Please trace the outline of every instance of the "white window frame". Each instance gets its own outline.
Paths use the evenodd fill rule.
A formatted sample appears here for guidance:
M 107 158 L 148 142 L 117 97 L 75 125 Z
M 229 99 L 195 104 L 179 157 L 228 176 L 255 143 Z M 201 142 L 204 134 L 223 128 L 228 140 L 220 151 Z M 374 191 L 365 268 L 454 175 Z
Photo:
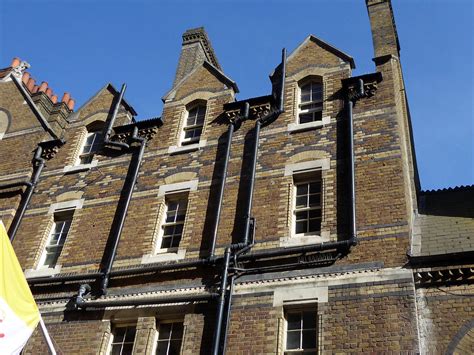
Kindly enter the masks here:
M 165 200 L 163 204 L 163 209 L 159 228 L 159 232 L 156 244 L 156 249 L 155 254 L 164 253 L 177 253 L 180 247 L 184 233 L 184 228 L 188 211 L 189 205 L 189 190 L 185 190 L 185 191 L 169 193 L 164 196 Z M 168 201 L 172 201 L 175 200 L 186 200 L 186 209 L 184 214 L 184 218 L 182 222 L 166 222 L 167 215 L 168 209 Z M 183 228 L 181 232 L 181 235 L 179 243 L 177 247 L 162 248 L 161 245 L 163 244 L 164 234 L 165 227 L 177 225 L 182 224 Z
M 180 146 L 187 146 L 195 144 L 198 144 L 202 137 L 207 113 L 207 104 L 202 102 L 198 102 L 187 108 L 182 127 L 181 133 Z M 190 112 L 197 108 L 196 121 L 202 107 L 204 110 L 202 124 L 198 124 L 188 125 L 187 122 Z M 192 130 L 196 129 L 201 129 L 201 134 L 197 137 L 185 138 L 186 132 Z
M 294 180 L 298 178 L 298 175 L 294 175 L 293 179 L 292 204 L 292 217 L 292 221 L 291 225 L 292 231 L 291 235 L 298 238 L 309 236 L 321 236 L 321 225 L 319 231 L 313 231 L 301 233 L 296 233 L 296 222 L 297 224 L 296 215 L 299 211 L 300 212 L 312 210 L 320 210 L 321 215 L 320 220 L 321 220 L 320 225 L 322 224 L 323 214 L 323 187 L 322 170 L 317 170 L 308 172 L 313 176 L 297 181 Z M 318 207 L 308 207 L 297 209 L 296 201 L 297 197 L 297 189 L 298 185 L 308 184 L 314 182 L 320 182 L 320 188 L 319 192 L 320 198 L 320 203 Z M 307 196 L 309 196 L 309 190 Z
M 156 338 L 155 349 L 153 353 L 154 355 L 158 350 L 158 346 L 160 341 L 159 338 L 159 334 L 160 326 L 163 324 L 168 324 L 181 323 L 183 326 L 183 330 L 181 338 L 181 344 L 180 349 L 183 345 L 185 328 L 184 321 L 183 319 L 173 319 L 171 320 L 159 320 L 157 321 L 156 334 L 157 334 Z M 171 339 L 170 337 L 167 341 L 168 343 L 167 354 L 169 351 L 169 343 Z
M 323 83 L 318 81 L 314 79 L 305 80 L 298 85 L 298 106 L 297 123 L 301 125 L 309 123 L 322 122 L 323 113 L 324 93 L 324 87 Z M 321 88 L 321 100 L 315 100 L 304 102 L 302 102 L 302 88 L 307 85 L 311 85 L 310 90 L 310 96 L 312 91 L 312 85 L 319 85 Z M 321 120 L 313 120 L 309 122 L 301 123 L 300 121 L 300 117 L 302 114 L 313 113 L 315 112 L 321 112 Z M 303 106 L 310 105 L 314 105 L 319 103 L 321 106 L 316 108 L 302 109 Z
M 284 176 L 292 178 L 289 188 L 289 198 L 290 202 L 288 205 L 289 211 L 288 220 L 289 218 L 288 236 L 280 238 L 280 247 L 287 247 L 305 245 L 329 241 L 330 237 L 329 231 L 323 229 L 324 221 L 324 203 L 325 199 L 324 188 L 325 181 L 324 176 L 324 172 L 330 169 L 330 159 L 327 158 L 297 163 L 287 164 L 285 168 Z M 320 174 L 321 186 L 321 229 L 320 233 L 304 233 L 296 234 L 295 203 L 296 205 L 296 185 L 301 182 L 303 182 L 307 179 L 298 179 L 298 175 L 306 175 L 310 176 L 307 180 L 310 181 L 314 180 L 310 174 Z
M 298 307 L 284 308 L 284 321 L 283 354 L 303 354 L 307 352 L 314 352 L 318 353 L 318 311 L 316 305 L 312 305 L 311 307 L 304 307 L 300 306 Z M 287 349 L 288 331 L 288 314 L 294 314 L 300 312 L 301 316 L 300 341 L 300 346 L 302 345 L 303 339 L 303 330 L 313 330 L 314 332 L 316 346 L 315 348 L 305 349 L 301 347 L 294 349 Z M 305 329 L 303 323 L 303 312 L 309 312 L 314 313 L 315 317 L 315 328 L 309 328 Z
M 319 128 L 329 124 L 331 120 L 329 116 L 324 116 L 324 83 L 322 79 L 315 78 L 311 78 L 302 79 L 297 85 L 296 96 L 297 107 L 295 121 L 292 123 L 288 124 L 287 129 L 289 133 L 293 133 Z M 322 91 L 322 97 L 321 101 L 317 100 L 309 102 L 302 103 L 301 99 L 302 95 L 302 87 L 311 83 L 313 83 L 321 85 Z M 321 103 L 321 120 L 312 121 L 304 123 L 300 123 L 300 115 L 311 112 L 318 112 L 320 109 L 311 109 L 305 110 L 301 109 L 302 106 L 307 105 L 313 103 Z
M 92 163 L 94 155 L 97 153 L 100 148 L 102 137 L 102 132 L 97 130 L 98 131 L 92 131 L 87 133 L 82 142 L 81 146 L 80 153 L 76 160 L 76 166 L 83 165 L 88 165 Z M 86 154 L 85 150 L 88 139 L 93 136 L 95 136 L 89 150 Z M 82 162 L 83 157 L 87 157 L 91 159 L 89 162 Z M 96 149 L 94 150 L 92 149 L 95 145 Z
M 58 216 L 64 218 L 64 214 L 65 215 L 70 218 L 70 223 L 67 231 L 65 236 L 64 236 L 62 245 L 58 254 L 55 264 L 51 266 L 45 264 L 46 259 L 47 255 L 47 248 L 50 247 L 49 243 L 50 243 L 56 228 L 58 222 L 54 221 L 48 233 L 48 237 L 47 239 L 40 258 L 39 259 L 36 270 L 51 269 L 55 269 L 59 266 L 57 262 L 61 254 L 65 244 L 71 228 L 73 221 L 74 209 L 66 209 L 64 210 L 59 210 L 55 212 L 53 217 L 55 220 Z
M 112 324 L 111 326 L 112 328 L 110 333 L 110 337 L 107 349 L 107 354 L 112 354 L 112 349 L 114 342 L 114 332 L 116 328 L 130 328 L 134 327 L 135 329 L 135 335 L 134 337 L 132 351 L 135 346 L 135 340 L 137 332 L 137 323 L 119 323 L 117 324 Z M 122 347 L 124 343 L 125 342 L 122 342 Z

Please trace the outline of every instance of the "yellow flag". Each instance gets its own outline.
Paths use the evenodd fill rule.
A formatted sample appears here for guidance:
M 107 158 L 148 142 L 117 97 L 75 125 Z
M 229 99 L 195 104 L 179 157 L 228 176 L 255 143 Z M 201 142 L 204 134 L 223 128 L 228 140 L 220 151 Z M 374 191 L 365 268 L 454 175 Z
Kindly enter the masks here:
M 40 315 L 39 311 L 9 239 L 3 223 L 0 220 L 0 354 L 18 354 L 22 349 L 37 325 L 40 319 Z

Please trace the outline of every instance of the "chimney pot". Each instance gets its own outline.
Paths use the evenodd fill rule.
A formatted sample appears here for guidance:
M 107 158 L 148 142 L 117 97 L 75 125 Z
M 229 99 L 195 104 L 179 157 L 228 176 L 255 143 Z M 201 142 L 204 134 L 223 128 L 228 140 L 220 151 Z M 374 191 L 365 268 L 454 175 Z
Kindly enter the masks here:
M 75 101 L 75 100 L 71 98 L 67 103 L 68 108 L 72 111 L 74 109 Z
M 30 77 L 30 73 L 28 72 L 24 72 L 22 76 L 22 81 L 25 85 L 27 84 Z
M 43 81 L 39 87 L 38 91 L 41 92 L 46 92 L 46 91 L 48 87 L 48 83 L 44 81 Z
M 35 79 L 34 79 L 30 77 L 28 80 L 27 85 L 26 83 L 27 89 L 31 92 L 33 92 L 33 90 L 35 86 Z
M 34 85 L 34 86 L 31 92 L 33 93 L 33 94 L 38 92 L 39 88 L 39 86 L 38 85 Z
M 58 96 L 57 95 L 53 95 L 51 98 L 51 99 L 54 105 L 55 104 L 56 104 L 58 100 Z
M 67 104 L 67 103 L 70 99 L 70 94 L 66 92 L 63 95 L 62 100 L 61 98 L 61 102 L 63 102 Z
M 53 92 L 51 88 L 47 88 L 45 92 L 48 97 L 51 98 L 53 94 Z
M 20 65 L 21 61 L 18 57 L 17 57 L 13 58 L 13 59 L 11 63 L 11 67 L 15 68 L 16 67 Z

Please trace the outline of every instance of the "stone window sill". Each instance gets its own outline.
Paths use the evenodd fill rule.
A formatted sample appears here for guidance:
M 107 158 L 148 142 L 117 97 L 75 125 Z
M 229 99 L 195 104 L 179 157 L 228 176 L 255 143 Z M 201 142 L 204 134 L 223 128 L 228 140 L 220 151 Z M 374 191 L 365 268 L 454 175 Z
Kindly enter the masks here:
M 173 154 L 177 154 L 199 150 L 206 146 L 207 141 L 205 140 L 201 140 L 197 143 L 180 146 L 170 146 L 168 149 L 168 154 L 173 155 Z
M 288 237 L 280 238 L 280 247 L 287 247 L 300 246 L 318 244 L 329 241 L 330 234 L 329 231 L 321 231 L 320 235 L 296 235 Z
M 175 252 L 170 252 L 170 249 L 161 249 L 163 250 L 158 250 L 156 254 L 151 254 L 145 255 L 142 257 L 141 264 L 149 264 L 167 261 L 181 260 L 185 258 L 186 250 L 187 249 L 179 249 Z
M 321 128 L 330 123 L 330 116 L 325 116 L 327 117 L 323 117 L 321 121 L 310 122 L 302 124 L 294 123 L 290 124 L 287 126 L 287 130 L 289 133 L 293 133 Z
M 97 166 L 98 164 L 98 160 L 93 160 L 91 163 L 87 164 L 73 165 L 69 165 L 64 167 L 63 170 L 64 173 L 72 173 L 89 170 L 90 169 Z
M 61 265 L 57 265 L 53 268 L 45 268 L 47 267 L 36 269 L 26 269 L 24 273 L 27 279 L 32 278 L 49 276 L 53 276 L 60 273 L 61 269 Z

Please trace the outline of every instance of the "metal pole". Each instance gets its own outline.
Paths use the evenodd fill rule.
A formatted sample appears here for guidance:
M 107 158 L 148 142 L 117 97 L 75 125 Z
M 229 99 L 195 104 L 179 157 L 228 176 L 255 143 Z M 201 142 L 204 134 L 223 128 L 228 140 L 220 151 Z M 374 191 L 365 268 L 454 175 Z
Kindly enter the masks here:
M 221 331 L 222 327 L 224 310 L 225 300 L 225 295 L 227 291 L 228 271 L 231 253 L 231 249 L 229 247 L 225 249 L 223 269 L 221 280 L 221 285 L 219 298 L 218 303 L 216 319 L 216 326 L 214 335 L 213 344 L 212 355 L 220 355 L 221 335 Z
M 215 220 L 212 242 L 211 241 L 210 255 L 214 258 L 217 241 L 218 228 L 219 226 L 221 212 L 226 181 L 228 168 L 228 164 L 230 157 L 231 148 L 233 132 L 235 127 L 234 128 L 235 123 L 231 122 L 229 125 L 228 130 L 226 146 L 226 153 L 222 175 L 219 186 L 219 200 Z
M 39 320 L 43 335 L 48 346 L 49 350 L 52 355 L 56 355 L 57 354 L 51 339 L 48 331 L 45 325 L 41 315 Z

